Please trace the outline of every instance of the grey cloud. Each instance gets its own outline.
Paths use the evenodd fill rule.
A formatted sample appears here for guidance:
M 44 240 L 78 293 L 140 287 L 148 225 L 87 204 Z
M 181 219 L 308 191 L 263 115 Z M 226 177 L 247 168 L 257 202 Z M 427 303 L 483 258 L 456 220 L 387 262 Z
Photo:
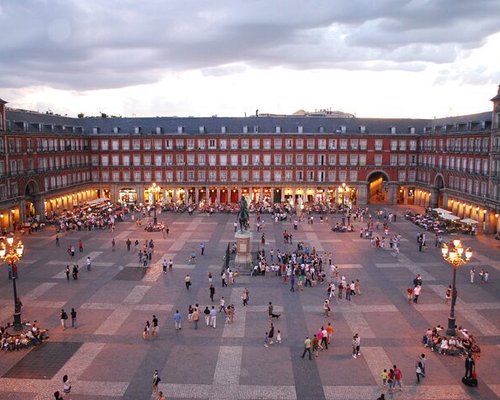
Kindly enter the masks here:
M 39 84 L 68 89 L 88 89 L 113 88 L 155 82 L 167 71 L 198 69 L 211 76 L 237 72 L 246 65 L 259 67 L 282 66 L 298 69 L 321 68 L 365 68 L 420 70 L 430 63 L 451 63 L 466 49 L 477 48 L 490 34 L 500 31 L 500 19 L 497 0 L 382 0 L 320 1 L 308 0 L 204 1 L 186 0 L 182 2 L 152 0 L 139 2 L 128 0 L 65 0 L 4 0 L 0 9 L 0 25 L 6 37 L 0 43 L 0 87 L 20 87 Z

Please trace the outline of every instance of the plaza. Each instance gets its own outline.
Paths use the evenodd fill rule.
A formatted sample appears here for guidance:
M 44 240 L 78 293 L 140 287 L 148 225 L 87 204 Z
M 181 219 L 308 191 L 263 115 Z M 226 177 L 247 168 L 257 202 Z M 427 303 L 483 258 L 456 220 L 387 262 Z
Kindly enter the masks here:
M 370 240 L 360 238 L 359 229 L 367 225 L 357 221 L 353 233 L 333 233 L 330 228 L 341 218 L 333 213 L 323 224 L 316 215 L 313 224 L 300 223 L 296 231 L 290 221 L 275 222 L 269 213 L 264 215 L 265 250 L 292 251 L 299 241 L 320 253 L 331 252 L 333 261 L 348 280 L 360 279 L 362 292 L 351 301 L 333 299 L 330 317 L 324 317 L 322 304 L 327 294 L 327 284 L 292 292 L 280 277 L 239 275 L 234 285 L 221 287 L 220 275 L 227 244 L 234 241 L 235 214 L 161 213 L 157 219 L 169 227 L 169 235 L 146 232 L 132 221 L 130 213 L 114 230 L 78 231 L 59 234 L 60 246 L 56 247 L 56 232 L 53 226 L 23 237 L 25 255 L 19 265 L 18 292 L 23 304 L 23 320 L 38 321 L 39 326 L 49 330 L 49 339 L 34 348 L 0 352 L 0 399 L 50 399 L 55 390 L 62 391 L 62 376 L 68 374 L 72 383 L 71 399 L 150 399 L 152 395 L 152 374 L 157 369 L 161 378 L 159 386 L 168 399 L 375 399 L 387 390 L 383 388 L 379 373 L 395 364 L 403 371 L 403 390 L 385 397 L 397 399 L 494 399 L 500 397 L 500 381 L 498 374 L 500 339 L 499 288 L 498 279 L 500 242 L 488 236 L 459 236 L 464 245 L 473 249 L 473 258 L 457 275 L 458 302 L 456 306 L 457 324 L 465 327 L 477 337 L 481 353 L 475 364 L 480 386 L 470 389 L 460 382 L 464 372 L 464 358 L 433 354 L 420 343 L 427 328 L 448 322 L 449 306 L 443 302 L 453 272 L 430 237 L 426 251 L 419 253 L 416 238 L 419 228 L 403 218 L 406 207 L 381 206 L 384 211 L 397 213 L 397 221 L 389 224 L 390 233 L 402 235 L 399 256 L 393 251 L 370 247 Z M 197 331 L 187 320 L 188 305 L 198 303 L 202 311 L 206 305 L 218 307 L 221 295 L 237 308 L 234 324 L 227 324 L 223 315 L 218 315 L 216 329 L 205 326 L 201 317 Z M 334 326 L 332 345 L 311 361 L 301 358 L 304 339 L 329 322 Z M 0 287 L 0 325 L 12 320 L 13 307 L 11 285 L 5 264 Z M 151 265 L 145 273 L 139 265 L 137 250 L 125 248 L 127 239 L 141 242 L 153 238 L 155 246 Z M 264 347 L 264 334 L 269 328 L 267 306 L 270 300 L 281 317 L 272 323 L 282 334 L 283 342 Z M 423 277 L 423 289 L 418 304 L 407 304 L 406 289 L 418 273 Z M 78 311 L 78 327 L 62 329 L 59 318 L 61 308 Z M 420 385 L 415 384 L 415 362 L 422 352 L 428 357 L 427 374 Z M 159 318 L 159 337 L 143 340 L 142 333 L 146 320 L 151 321 L 153 314 Z M 469 283 L 469 269 L 488 269 L 490 276 L 488 283 Z M 361 355 L 356 359 L 351 358 L 351 342 L 354 332 L 361 336 Z M 260 249 L 260 232 L 255 232 L 256 214 L 250 214 L 250 225 L 253 232 L 252 250 Z M 66 280 L 65 267 L 80 264 L 79 280 Z M 66 251 L 69 245 L 77 246 L 81 239 L 85 250 L 71 258 Z M 208 272 L 214 276 L 215 302 L 210 302 Z M 173 316 L 178 309 L 183 317 L 181 330 L 175 330 Z M 250 292 L 249 306 L 243 307 L 240 296 L 245 286 Z M 162 259 L 173 259 L 173 270 L 163 274 Z M 293 244 L 283 244 L 283 230 L 293 233 Z M 187 273 L 192 277 L 192 287 L 187 291 L 183 281 Z M 84 269 L 87 256 L 92 258 L 92 271 Z M 187 263 L 191 252 L 196 252 L 196 264 Z M 200 243 L 205 244 L 205 255 L 200 255 Z M 374 216 L 378 206 L 371 206 L 370 211 Z M 116 250 L 112 251 L 112 239 L 116 240 Z

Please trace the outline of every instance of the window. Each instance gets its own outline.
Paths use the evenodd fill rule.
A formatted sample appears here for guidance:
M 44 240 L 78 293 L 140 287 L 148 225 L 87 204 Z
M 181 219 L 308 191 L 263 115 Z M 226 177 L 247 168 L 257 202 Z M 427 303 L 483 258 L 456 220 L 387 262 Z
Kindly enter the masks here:
M 136 139 L 135 138 L 132 142 L 132 146 L 134 150 L 140 150 L 140 140 Z
M 255 183 L 256 182 L 260 181 L 260 171 L 258 170 L 253 170 L 252 173 L 252 179 Z
M 219 180 L 223 182 L 227 181 L 227 170 L 220 170 L 219 173 Z
M 187 150 L 194 150 L 195 146 L 195 139 L 187 139 Z
M 391 140 L 390 143 L 390 147 L 391 151 L 397 151 L 397 149 L 398 141 L 396 140 Z
M 285 140 L 285 148 L 288 149 L 293 149 L 293 140 L 289 138 L 288 138 L 286 139 Z
M 275 171 L 274 176 L 274 181 L 277 182 L 281 182 L 282 178 L 282 172 L 280 170 L 276 170 L 278 171 Z
M 343 154 L 339 155 L 339 163 L 342 167 L 343 166 L 347 165 L 347 156 L 346 154 Z
M 112 165 L 115 166 L 119 166 L 119 155 L 112 155 Z
M 176 154 L 176 165 L 181 166 L 185 165 L 184 164 L 184 154 Z
M 98 166 L 99 164 L 99 156 L 97 155 L 92 155 L 91 162 L 92 166 Z M 43 160 L 44 161 L 39 163 L 43 165 L 45 164 L 45 159 L 43 159 Z
M 182 170 L 177 170 L 176 173 L 176 180 L 177 182 L 181 182 L 184 181 L 184 171 Z
M 358 179 L 358 171 L 356 170 L 351 170 L 349 173 L 349 180 L 352 182 L 356 182 Z
M 205 139 L 198 139 L 198 149 L 200 150 L 204 150 L 206 145 L 206 143 Z
M 406 180 L 406 171 L 404 170 L 400 170 L 398 173 L 398 178 L 399 182 L 405 182 Z
M 141 156 L 139 155 L 134 155 L 133 158 L 133 165 L 136 166 L 140 166 L 141 164 Z
M 347 150 L 348 142 L 348 140 L 346 139 L 340 139 L 340 149 L 343 150 Z
M 350 142 L 350 146 L 352 150 L 358 150 L 359 144 L 359 140 L 357 139 L 351 139 Z
M 337 139 L 329 139 L 329 144 L 328 146 L 330 150 L 336 150 L 337 148 Z
M 208 149 L 216 149 L 216 140 L 214 139 L 209 139 L 208 142 Z
M 160 139 L 155 139 L 154 142 L 154 150 L 162 150 L 162 140 Z
M 256 166 L 260 165 L 260 155 L 258 154 L 253 154 L 252 161 L 252 165 Z
M 352 166 L 356 166 L 358 163 L 358 154 L 350 154 L 350 165 Z
M 383 140 L 381 139 L 376 139 L 375 142 L 375 150 L 380 151 L 383 149 Z
M 204 182 L 206 179 L 205 171 L 198 171 L 198 181 L 200 182 Z
M 285 173 L 285 181 L 289 182 L 292 181 L 293 177 L 293 172 L 289 170 L 286 170 Z
M 337 157 L 337 155 L 335 154 L 330 154 L 329 157 L 329 165 L 334 166 L 332 165 L 336 165 Z
M 130 166 L 130 155 L 122 155 L 122 160 L 123 166 Z
M 231 157 L 231 166 L 238 166 L 238 155 L 236 154 L 232 154 Z
M 298 181 L 303 181 L 303 171 L 296 171 L 296 176 L 295 180 Z
M 230 146 L 231 144 L 231 149 L 233 150 L 237 150 L 238 148 L 238 139 L 231 139 Z
M 210 154 L 209 157 L 209 165 L 211 166 L 215 166 L 216 164 L 216 155 L 214 154 Z
M 406 140 L 402 139 L 400 140 L 399 141 L 399 150 L 402 151 L 406 151 L 407 145 L 407 144 Z
M 220 139 L 219 143 L 221 151 L 222 150 L 226 150 L 227 148 L 227 140 L 225 139 Z
M 143 157 L 144 165 L 147 166 L 151 166 L 151 154 L 144 154 Z
M 123 139 L 121 145 L 122 143 L 122 150 L 128 150 L 126 151 L 130 150 L 130 140 L 128 139 Z
M 241 163 L 243 166 L 247 166 L 249 163 L 249 159 L 248 154 L 242 154 L 241 157 Z
M 236 182 L 238 181 L 238 170 L 232 169 L 230 173 L 230 177 L 231 181 Z
M 267 170 L 263 171 L 263 181 L 268 182 L 270 182 L 271 178 L 271 171 Z
M 265 166 L 270 166 L 271 164 L 271 154 L 264 154 L 263 158 L 263 162 Z
M 360 139 L 360 150 L 366 150 L 367 148 L 367 139 Z
M 308 170 L 307 173 L 307 181 L 314 181 L 315 179 L 315 175 L 314 171 L 310 170 Z
M 227 154 L 220 154 L 219 157 L 219 164 L 222 166 L 227 166 Z
M 307 141 L 306 146 L 307 144 L 307 149 L 312 150 L 316 149 L 315 148 L 315 140 L 312 138 L 308 138 Z
M 318 139 L 318 149 L 323 150 L 327 149 L 326 148 L 326 139 Z
M 275 138 L 274 141 L 274 148 L 278 150 L 282 148 L 282 138 Z
M 252 149 L 259 149 L 260 147 L 260 140 L 261 139 L 255 138 L 253 139 L 252 140 Z
M 303 154 L 296 154 L 295 159 L 296 159 L 295 164 L 298 165 L 303 165 Z
M 241 142 L 241 148 L 244 149 L 249 149 L 249 139 L 242 139 Z
M 282 155 L 280 154 L 275 154 L 274 157 L 274 163 L 276 166 L 280 166 L 282 163 Z
M 399 166 L 406 166 L 407 160 L 406 154 L 400 154 L 399 157 Z M 434 164 L 434 160 L 433 158 L 433 162 Z
M 145 139 L 143 142 L 143 146 L 144 150 L 151 150 L 151 140 L 149 139 Z
M 374 164 L 377 166 L 381 166 L 382 164 L 382 159 L 383 159 L 382 155 L 375 155 L 374 158 Z
M 395 166 L 397 165 L 398 155 L 396 154 L 391 154 L 390 157 L 390 164 L 391 166 Z
M 307 165 L 311 166 L 314 165 L 314 154 L 307 154 Z
M 329 170 L 328 173 L 328 181 L 331 182 L 335 182 L 336 180 L 336 171 L 334 170 Z
M 271 148 L 271 139 L 264 139 L 263 142 L 263 148 L 266 150 L 270 150 Z
M 296 138 L 298 139 L 295 140 L 296 148 L 297 149 L 303 149 L 304 147 L 304 143 L 303 139 Z
M 249 171 L 247 170 L 242 170 L 241 173 L 241 177 L 242 181 L 247 182 L 249 181 Z
M 154 158 L 155 160 L 155 165 L 158 166 L 162 166 L 162 155 L 160 154 L 155 154 Z
M 200 166 L 204 166 L 206 162 L 206 159 L 205 154 L 198 154 L 198 163 Z
M 119 150 L 119 140 L 115 139 L 113 140 L 112 141 L 112 150 L 115 151 Z

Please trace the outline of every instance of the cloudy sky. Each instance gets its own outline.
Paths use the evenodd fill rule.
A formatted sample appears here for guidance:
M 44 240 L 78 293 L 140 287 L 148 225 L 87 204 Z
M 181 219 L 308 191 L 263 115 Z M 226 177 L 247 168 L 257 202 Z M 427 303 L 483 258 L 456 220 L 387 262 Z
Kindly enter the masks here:
M 439 117 L 487 111 L 500 83 L 500 0 L 196 0 L 0 0 L 0 96 L 13 107 L 75 115 L 82 111 L 89 116 L 103 112 L 114 115 L 135 116 L 242 116 L 256 113 L 292 113 L 299 109 L 313 110 L 327 108 L 348 112 L 364 117 Z

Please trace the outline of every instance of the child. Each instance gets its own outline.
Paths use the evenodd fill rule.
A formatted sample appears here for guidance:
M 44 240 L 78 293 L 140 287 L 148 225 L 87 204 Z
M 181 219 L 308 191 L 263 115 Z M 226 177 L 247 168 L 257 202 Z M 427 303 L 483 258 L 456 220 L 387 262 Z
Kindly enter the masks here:
M 276 342 L 279 344 L 281 344 L 282 341 L 281 334 L 280 330 L 277 331 Z
M 381 374 L 381 376 L 384 388 L 387 384 L 388 374 L 386 369 L 385 368 Z
M 269 347 L 269 339 L 268 332 L 265 332 L 264 347 Z

